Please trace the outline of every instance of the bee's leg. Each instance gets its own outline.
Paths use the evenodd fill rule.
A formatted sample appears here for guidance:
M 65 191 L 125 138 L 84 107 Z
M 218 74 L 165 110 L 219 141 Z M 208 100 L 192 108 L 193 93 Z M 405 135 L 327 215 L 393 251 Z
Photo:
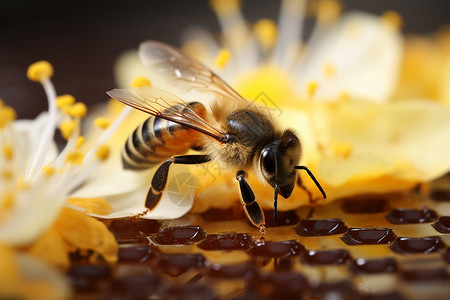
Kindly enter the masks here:
M 303 190 L 307 193 L 311 207 L 310 211 L 308 214 L 307 219 L 311 218 L 314 212 L 314 205 L 317 201 L 321 199 L 322 198 L 313 198 L 311 193 L 303 184 L 300 174 L 297 178 L 297 185 Z M 314 182 L 322 194 L 324 200 L 326 197 L 326 195 L 323 189 L 315 177 L 309 169 L 305 166 L 296 166 L 295 169 L 305 170 Z
M 248 218 L 253 225 L 261 229 L 264 228 L 265 222 L 264 214 L 262 210 L 258 204 L 255 200 L 254 194 L 251 188 L 248 184 L 245 178 L 246 174 L 243 170 L 237 172 L 236 177 L 239 183 L 242 201 L 244 205 L 244 210 Z M 261 231 L 263 234 L 263 229 Z
M 204 163 L 210 161 L 210 157 L 207 155 L 182 155 L 173 157 L 166 161 L 162 163 L 155 173 L 153 177 L 149 191 L 146 200 L 145 205 L 150 211 L 158 204 L 166 185 L 170 166 L 172 163 L 177 164 L 199 164 Z

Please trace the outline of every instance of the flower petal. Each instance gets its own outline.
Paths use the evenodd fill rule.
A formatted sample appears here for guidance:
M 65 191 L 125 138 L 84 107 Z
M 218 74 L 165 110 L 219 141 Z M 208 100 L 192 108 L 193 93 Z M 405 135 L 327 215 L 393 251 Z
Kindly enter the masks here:
M 313 48 L 309 49 L 298 74 L 300 87 L 304 89 L 309 82 L 314 81 L 319 83 L 315 98 L 323 100 L 337 100 L 342 93 L 348 93 L 351 97 L 380 102 L 389 100 L 396 85 L 401 61 L 402 41 L 400 33 L 378 17 L 363 13 L 349 13 L 340 20 L 326 35 L 320 43 L 316 43 Z M 335 74 L 325 74 L 324 69 L 327 65 L 332 66 Z

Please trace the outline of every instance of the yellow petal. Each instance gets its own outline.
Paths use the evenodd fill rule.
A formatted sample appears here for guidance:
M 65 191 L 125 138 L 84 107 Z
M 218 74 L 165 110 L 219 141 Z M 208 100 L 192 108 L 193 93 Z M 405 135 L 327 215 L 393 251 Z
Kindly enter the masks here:
M 77 249 L 84 250 L 91 250 L 95 253 L 100 255 L 108 262 L 113 262 L 117 261 L 118 246 L 113 236 L 103 223 L 81 212 L 68 208 L 63 208 L 54 226 L 55 228 L 66 242 L 67 244 L 72 246 Z M 97 257 L 93 256 L 93 260 Z
M 37 240 L 28 250 L 30 254 L 52 265 L 62 269 L 68 269 L 70 265 L 69 254 L 69 249 L 57 230 L 53 226 Z

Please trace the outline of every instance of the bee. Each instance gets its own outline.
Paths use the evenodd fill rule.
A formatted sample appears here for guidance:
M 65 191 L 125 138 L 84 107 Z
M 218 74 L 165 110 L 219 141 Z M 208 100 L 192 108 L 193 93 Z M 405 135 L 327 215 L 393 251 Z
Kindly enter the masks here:
M 137 109 L 152 115 L 135 130 L 126 141 L 122 154 L 123 167 L 129 169 L 149 168 L 160 164 L 151 181 L 151 185 L 146 198 L 145 205 L 150 211 L 159 203 L 167 182 L 169 169 L 172 164 L 200 164 L 215 160 L 235 171 L 240 191 L 240 195 L 245 213 L 252 224 L 263 229 L 265 222 L 264 212 L 256 201 L 253 191 L 246 180 L 248 170 L 252 169 L 259 178 L 274 188 L 274 218 L 276 222 L 278 194 L 285 198 L 290 196 L 296 184 L 305 189 L 296 170 L 305 170 L 317 186 L 325 199 L 326 194 L 312 173 L 306 166 L 300 165 L 302 145 L 294 130 L 280 128 L 277 122 L 268 110 L 246 100 L 215 74 L 203 65 L 174 48 L 161 42 L 147 41 L 140 45 L 139 53 L 142 63 L 159 74 L 168 82 L 185 91 L 193 90 L 214 95 L 215 100 L 208 106 L 199 102 L 186 102 L 170 92 L 153 87 L 143 87 L 127 89 L 116 89 L 106 92 L 109 96 Z M 185 155 L 190 149 L 201 150 L 201 154 Z

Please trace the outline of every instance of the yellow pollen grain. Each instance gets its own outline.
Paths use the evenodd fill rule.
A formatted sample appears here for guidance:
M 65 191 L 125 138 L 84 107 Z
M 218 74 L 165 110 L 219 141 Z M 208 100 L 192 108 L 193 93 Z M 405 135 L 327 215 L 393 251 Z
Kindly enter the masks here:
M 59 128 L 64 139 L 68 140 L 72 135 L 76 127 L 76 125 L 74 121 L 72 120 L 62 122 L 59 126 Z
M 68 163 L 77 164 L 77 165 L 81 164 L 84 158 L 84 156 L 80 151 L 76 150 L 72 152 L 68 154 L 67 154 L 66 158 L 66 162 Z
M 227 15 L 228 14 L 232 14 L 238 12 L 240 8 L 240 1 L 236 0 L 210 0 L 209 3 L 211 7 L 216 14 L 223 14 Z
M 44 80 L 52 77 L 54 72 L 53 67 L 48 61 L 39 61 L 30 65 L 27 71 L 27 76 L 29 80 L 37 82 L 40 82 Z
M 110 152 L 110 148 L 109 147 L 105 145 L 101 145 L 97 150 L 95 154 L 97 158 L 98 158 L 102 161 L 106 160 L 109 156 Z
M 335 64 L 329 63 L 325 63 L 323 66 L 323 70 L 322 70 L 325 76 L 329 78 L 333 77 L 336 73 L 336 69 L 334 65 Z
M 306 89 L 307 87 L 307 93 L 309 97 L 313 97 L 315 94 L 318 87 L 318 82 L 314 81 L 312 81 L 308 83 Z
M 151 85 L 151 83 L 146 77 L 142 76 L 138 76 L 133 79 L 130 85 L 132 87 L 150 87 Z
M 3 145 L 2 152 L 4 156 L 7 160 L 12 160 L 13 156 L 13 150 L 11 146 L 9 145 L 5 145 L 4 147 Z
M 16 119 L 16 114 L 15 110 L 11 107 L 7 106 L 0 106 L 0 129 L 1 129 L 8 125 Z
M 76 149 L 78 149 L 84 144 L 85 140 L 85 139 L 83 136 L 79 136 L 76 142 Z
M 94 124 L 95 126 L 103 129 L 107 129 L 110 125 L 110 121 L 106 118 L 102 117 L 100 117 L 94 120 Z
M 401 15 L 397 12 L 396 11 L 388 10 L 381 15 L 381 19 L 385 24 L 389 25 L 393 28 L 398 30 L 402 28 L 403 24 L 403 19 Z
M 66 94 L 65 95 L 61 95 L 56 98 L 56 104 L 58 108 L 61 108 L 70 106 L 74 104 L 75 103 L 75 99 L 72 95 Z
M 87 113 L 87 108 L 85 104 L 81 102 L 78 102 L 69 107 L 69 108 L 67 112 L 68 114 L 69 115 L 73 117 L 83 118 Z
M 55 169 L 51 166 L 46 166 L 42 167 L 42 172 L 47 178 L 52 176 L 55 172 Z
M 224 69 L 231 58 L 231 52 L 227 49 L 220 49 L 220 50 L 217 56 L 216 55 L 215 61 L 214 63 L 216 67 L 220 69 Z
M 334 154 L 337 156 L 341 157 L 346 159 L 349 158 L 352 152 L 352 146 L 347 143 L 343 142 L 333 142 L 331 146 Z
M 256 37 L 263 47 L 267 49 L 272 48 L 275 43 L 277 39 L 278 32 L 276 24 L 273 20 L 269 19 L 262 19 L 258 21 L 257 21 L 255 25 L 254 26 L 254 33 Z
M 317 18 L 319 22 L 331 22 L 335 20 L 339 17 L 341 10 L 341 6 L 339 2 L 335 0 L 322 0 L 318 2 L 317 13 Z
M 351 98 L 350 94 L 346 91 L 344 90 L 343 92 L 342 90 L 339 96 L 339 100 L 341 100 L 345 102 L 346 101 L 350 100 Z

